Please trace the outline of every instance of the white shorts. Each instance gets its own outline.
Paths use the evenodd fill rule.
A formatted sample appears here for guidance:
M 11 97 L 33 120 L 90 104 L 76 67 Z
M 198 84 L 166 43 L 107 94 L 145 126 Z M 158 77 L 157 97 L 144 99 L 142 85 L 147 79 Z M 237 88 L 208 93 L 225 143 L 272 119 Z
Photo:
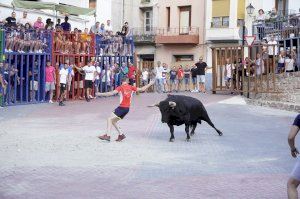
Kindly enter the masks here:
M 205 75 L 197 75 L 197 83 L 205 83 Z
M 292 173 L 291 171 L 291 176 L 292 178 L 297 180 L 300 181 L 300 157 L 298 157 L 297 161 L 294 167 Z
M 83 80 L 79 81 L 75 81 L 74 85 L 76 90 L 77 89 L 79 89 L 77 88 L 82 89 L 83 87 Z M 78 86 L 79 84 L 79 88 Z
M 37 91 L 38 89 L 38 81 L 33 81 L 35 82 L 30 81 L 30 90 L 34 90 Z M 32 85 L 32 83 L 33 83 L 33 84 Z
M 45 87 L 45 91 L 47 91 L 47 92 L 51 90 L 55 90 L 55 86 L 54 82 L 46 82 Z

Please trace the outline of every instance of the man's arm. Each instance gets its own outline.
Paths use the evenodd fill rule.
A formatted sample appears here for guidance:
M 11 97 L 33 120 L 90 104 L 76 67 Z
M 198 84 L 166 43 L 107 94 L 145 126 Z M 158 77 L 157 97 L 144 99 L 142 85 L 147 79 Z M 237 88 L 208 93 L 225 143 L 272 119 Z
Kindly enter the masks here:
M 148 89 L 153 85 L 154 85 L 155 81 L 151 81 L 151 82 L 143 87 L 139 88 L 137 88 L 137 92 L 144 92 Z
M 75 65 L 72 66 L 78 70 L 79 73 L 79 71 L 83 71 L 83 68 L 82 67 L 78 67 Z
M 103 93 L 97 92 L 95 95 L 99 97 L 107 97 L 112 96 L 118 94 L 118 91 L 115 90 L 113 91 Z
M 290 147 L 291 150 L 291 154 L 294 158 L 298 156 L 296 155 L 299 154 L 299 153 L 296 147 L 295 146 L 295 138 L 297 134 L 299 131 L 299 127 L 295 125 L 293 125 L 290 130 L 290 132 L 288 136 L 288 143 Z

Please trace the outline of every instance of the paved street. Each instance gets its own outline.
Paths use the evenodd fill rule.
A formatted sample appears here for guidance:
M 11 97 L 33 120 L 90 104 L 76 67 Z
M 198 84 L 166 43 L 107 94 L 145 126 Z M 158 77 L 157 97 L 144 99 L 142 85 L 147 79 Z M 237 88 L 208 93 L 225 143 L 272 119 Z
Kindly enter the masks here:
M 184 141 L 186 136 L 183 126 L 175 128 L 175 143 L 168 143 L 170 134 L 167 125 L 161 123 L 159 110 L 155 108 L 146 108 L 146 105 L 152 104 L 166 97 L 166 95 L 152 94 L 142 94 L 134 97 L 133 106 L 127 118 L 119 124 L 128 137 L 121 143 L 112 142 L 108 144 L 97 139 L 98 135 L 104 133 L 106 125 L 106 118 L 119 102 L 118 97 L 97 99 L 90 103 L 82 102 L 67 102 L 66 108 L 47 104 L 13 107 L 0 109 L 0 198 L 8 199 L 13 198 L 56 198 L 111 198 L 149 199 L 168 198 L 209 198 L 216 199 L 220 198 L 231 199 L 249 198 L 258 199 L 277 199 L 286 198 L 286 181 L 295 161 L 290 157 L 287 139 L 289 127 L 297 113 L 244 105 L 239 97 L 221 95 L 199 94 L 188 94 L 198 98 L 204 103 L 213 122 L 224 133 L 224 137 L 218 137 L 216 132 L 205 123 L 197 127 L 195 135 L 189 143 Z

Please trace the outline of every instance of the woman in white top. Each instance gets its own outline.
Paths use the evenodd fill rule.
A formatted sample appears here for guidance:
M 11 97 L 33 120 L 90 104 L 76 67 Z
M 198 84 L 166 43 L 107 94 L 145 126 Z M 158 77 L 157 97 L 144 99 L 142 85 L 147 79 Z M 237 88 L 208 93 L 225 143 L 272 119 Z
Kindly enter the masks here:
M 225 75 L 224 73 L 225 79 L 225 83 L 228 90 L 230 87 L 232 77 L 232 73 L 233 67 L 232 69 L 232 64 L 230 64 L 230 60 L 228 57 L 226 60 L 225 71 Z
M 294 72 L 294 63 L 295 63 L 294 59 L 291 58 L 291 55 L 287 55 L 285 61 L 285 72 Z
M 262 75 L 262 74 L 264 70 L 264 63 L 261 57 L 260 53 L 257 53 L 257 58 L 255 62 L 256 68 L 256 74 L 257 76 Z
M 285 65 L 285 51 L 283 50 L 281 50 L 278 58 L 278 67 L 277 71 L 278 73 L 282 73 L 284 71 Z
M 259 9 L 258 13 L 260 14 L 256 17 L 256 20 L 259 22 L 264 22 L 266 18 L 265 15 L 264 10 L 263 9 Z

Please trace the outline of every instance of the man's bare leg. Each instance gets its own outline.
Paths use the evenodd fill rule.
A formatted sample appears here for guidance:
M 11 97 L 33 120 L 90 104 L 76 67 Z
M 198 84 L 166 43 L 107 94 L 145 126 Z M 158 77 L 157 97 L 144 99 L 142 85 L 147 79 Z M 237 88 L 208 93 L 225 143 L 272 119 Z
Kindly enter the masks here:
M 287 189 L 288 195 L 288 199 L 298 199 L 298 194 L 297 187 L 299 186 L 300 182 L 300 181 L 299 181 L 295 179 L 291 178 L 288 180 Z

